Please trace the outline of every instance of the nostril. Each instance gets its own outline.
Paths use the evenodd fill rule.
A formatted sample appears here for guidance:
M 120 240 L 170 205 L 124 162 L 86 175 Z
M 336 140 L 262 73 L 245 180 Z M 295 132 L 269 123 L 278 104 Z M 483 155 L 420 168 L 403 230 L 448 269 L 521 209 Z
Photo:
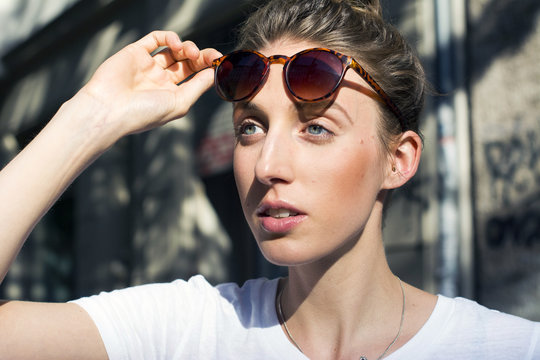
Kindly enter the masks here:
M 287 183 L 292 181 L 292 177 L 293 172 L 290 164 L 285 160 L 273 158 L 269 160 L 265 161 L 261 159 L 257 164 L 255 171 L 255 175 L 260 182 L 267 185 L 271 185 L 279 183 Z
M 275 125 L 267 131 L 264 142 L 259 150 L 258 158 L 255 167 L 255 175 L 260 182 L 267 185 L 272 185 L 278 183 L 286 183 L 292 181 L 294 174 L 293 140 L 288 135 L 292 132 L 286 121 L 284 125 Z

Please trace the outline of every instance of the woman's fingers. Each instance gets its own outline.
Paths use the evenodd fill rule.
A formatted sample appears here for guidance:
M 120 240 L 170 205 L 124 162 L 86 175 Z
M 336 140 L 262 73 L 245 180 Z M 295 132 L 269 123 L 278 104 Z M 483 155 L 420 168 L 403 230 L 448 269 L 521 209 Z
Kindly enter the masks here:
M 154 31 L 132 44 L 143 49 L 150 54 L 161 48 L 164 48 L 153 56 L 155 62 L 163 68 L 167 68 L 175 62 L 186 60 L 193 60 L 199 57 L 200 52 L 197 46 L 191 41 L 186 41 L 182 42 L 177 34 L 171 31 Z
M 221 56 L 221 53 L 216 50 L 211 48 L 200 50 L 197 57 L 187 59 L 178 63 L 182 64 L 186 64 L 184 65 L 192 71 L 190 72 L 197 72 L 203 69 L 211 66 L 213 60 Z
M 165 69 L 179 61 L 198 59 L 200 52 L 198 48 L 193 42 L 189 41 L 184 41 L 175 49 L 170 47 L 166 47 L 161 50 L 153 56 L 153 58 L 159 66 Z
M 176 51 L 180 50 L 182 46 L 182 43 L 179 37 L 176 33 L 169 31 L 153 31 L 137 41 L 134 44 L 143 48 L 150 54 L 160 47 L 166 46 Z
M 153 59 L 159 67 L 166 70 L 173 82 L 179 83 L 195 73 L 210 66 L 213 60 L 221 56 L 221 53 L 214 49 L 209 49 L 199 50 L 196 44 L 191 41 L 181 41 L 177 34 L 173 32 L 159 31 L 155 31 L 144 37 L 135 43 L 143 48 L 150 53 L 162 46 L 162 49 L 153 55 Z
M 192 60 L 185 60 L 171 65 L 168 69 L 177 83 L 179 83 L 191 74 L 196 73 L 190 80 L 178 85 L 175 94 L 175 99 L 176 106 L 175 113 L 180 114 L 185 114 L 193 104 L 197 101 L 199 97 L 213 85 L 214 76 L 213 75 L 213 70 L 209 68 L 213 60 L 221 56 L 221 53 L 214 49 L 210 48 L 201 50 L 199 56 Z
M 211 48 L 206 49 L 202 50 L 202 55 L 207 66 L 211 66 L 211 65 L 213 61 L 214 60 L 222 56 L 223 56 L 223 54 L 215 49 Z
M 121 108 L 129 122 L 125 122 L 121 119 L 115 119 L 116 125 L 121 123 L 127 133 L 134 133 L 152 128 L 184 115 L 197 99 L 213 85 L 213 69 L 208 69 L 213 59 L 222 55 L 213 49 L 200 49 L 191 41 L 182 42 L 175 32 L 156 31 L 128 46 L 102 64 L 85 87 L 85 91 L 112 109 Z M 153 57 L 149 55 L 160 47 L 166 47 Z
M 184 115 L 189 109 L 205 91 L 207 91 L 213 84 L 213 71 L 210 69 L 204 69 L 198 73 L 188 81 L 179 85 L 175 93 L 176 101 L 175 100 L 176 106 L 175 113 Z
M 204 49 L 200 51 L 198 57 L 192 59 L 175 62 L 170 65 L 167 69 L 170 75 L 174 82 L 179 83 L 185 79 L 193 74 L 211 66 L 213 60 L 221 56 L 221 53 L 214 49 L 208 48 L 210 49 Z
M 182 42 L 182 46 L 178 49 L 171 48 L 172 54 L 176 61 L 193 60 L 197 59 L 200 55 L 200 51 L 196 44 L 189 40 Z

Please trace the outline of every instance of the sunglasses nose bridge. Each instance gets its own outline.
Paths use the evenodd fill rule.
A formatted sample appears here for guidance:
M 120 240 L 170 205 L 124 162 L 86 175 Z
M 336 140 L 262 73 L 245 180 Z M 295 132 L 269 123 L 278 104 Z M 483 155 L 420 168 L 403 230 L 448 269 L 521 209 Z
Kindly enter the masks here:
M 286 56 L 282 55 L 274 55 L 267 58 L 269 63 L 272 64 L 278 64 L 285 65 L 288 61 L 290 58 Z
M 283 75 L 285 78 L 285 72 L 289 62 L 291 58 L 287 56 L 283 55 L 273 55 L 269 57 L 266 57 L 267 61 L 266 60 L 267 71 L 265 74 L 265 78 L 267 77 L 270 69 L 270 65 L 275 64 L 280 64 L 284 66 L 283 71 Z

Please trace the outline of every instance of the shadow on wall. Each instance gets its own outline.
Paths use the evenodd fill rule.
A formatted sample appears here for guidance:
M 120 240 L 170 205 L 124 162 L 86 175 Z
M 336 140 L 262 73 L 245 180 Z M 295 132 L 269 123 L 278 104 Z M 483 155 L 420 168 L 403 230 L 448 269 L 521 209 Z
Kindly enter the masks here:
M 537 17 L 540 12 L 540 2 L 535 0 L 516 1 L 510 0 L 492 0 L 482 6 L 481 14 L 471 19 L 471 23 L 468 29 L 473 31 L 474 43 L 476 48 L 474 53 L 483 54 L 489 54 L 489 56 L 476 60 L 473 74 L 473 80 L 483 77 L 486 71 L 490 66 L 494 60 L 507 54 L 515 54 L 529 39 L 537 30 Z M 509 69 L 510 75 L 513 69 Z
M 203 184 L 197 173 L 194 149 L 207 131 L 211 117 L 205 112 L 198 111 L 181 120 L 151 132 L 128 137 L 118 143 L 86 170 L 40 223 L 30 237 L 0 290 L 2 297 L 36 300 L 62 301 L 74 297 L 144 282 L 167 281 L 177 278 L 186 278 L 195 273 L 203 273 L 213 283 L 231 280 L 231 241 L 206 195 Z M 0 111 L 0 135 L 10 147 L 2 146 L 2 160 L 8 161 L 18 149 L 24 147 L 55 112 L 59 106 L 84 84 L 104 59 L 149 31 L 167 24 L 169 28 L 176 26 L 182 37 L 194 39 L 203 47 L 210 45 L 223 49 L 230 46 L 231 29 L 244 14 L 238 9 L 248 2 L 231 3 L 221 0 L 198 2 L 160 1 L 161 6 L 150 0 L 131 1 L 117 0 L 100 7 L 100 1 L 81 2 L 78 11 L 74 10 L 38 35 L 38 43 L 29 43 L 18 52 L 21 62 L 11 56 L 11 71 L 3 81 L 2 107 Z M 204 96 L 201 105 L 216 112 L 218 108 L 217 96 Z M 236 190 L 230 186 L 222 189 L 226 194 Z M 86 6 L 96 13 L 84 14 Z M 202 16 L 208 21 L 200 22 Z
M 540 296 L 539 277 L 538 272 L 540 268 L 540 192 L 538 192 L 529 199 L 513 204 L 506 209 L 499 212 L 494 212 L 486 219 L 486 245 L 482 251 L 484 283 L 482 287 L 482 300 L 488 307 L 501 308 L 507 312 L 533 320 L 540 321 L 540 315 L 538 305 Z

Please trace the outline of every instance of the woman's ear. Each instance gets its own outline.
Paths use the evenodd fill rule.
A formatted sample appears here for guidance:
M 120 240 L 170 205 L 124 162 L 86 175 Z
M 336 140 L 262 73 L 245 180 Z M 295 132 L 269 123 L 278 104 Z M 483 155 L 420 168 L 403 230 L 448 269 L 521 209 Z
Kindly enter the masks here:
M 389 162 L 385 171 L 386 176 L 383 185 L 383 189 L 393 189 L 402 186 L 414 176 L 418 168 L 422 150 L 422 140 L 416 132 L 408 131 L 401 135 L 397 143 L 389 157 Z

